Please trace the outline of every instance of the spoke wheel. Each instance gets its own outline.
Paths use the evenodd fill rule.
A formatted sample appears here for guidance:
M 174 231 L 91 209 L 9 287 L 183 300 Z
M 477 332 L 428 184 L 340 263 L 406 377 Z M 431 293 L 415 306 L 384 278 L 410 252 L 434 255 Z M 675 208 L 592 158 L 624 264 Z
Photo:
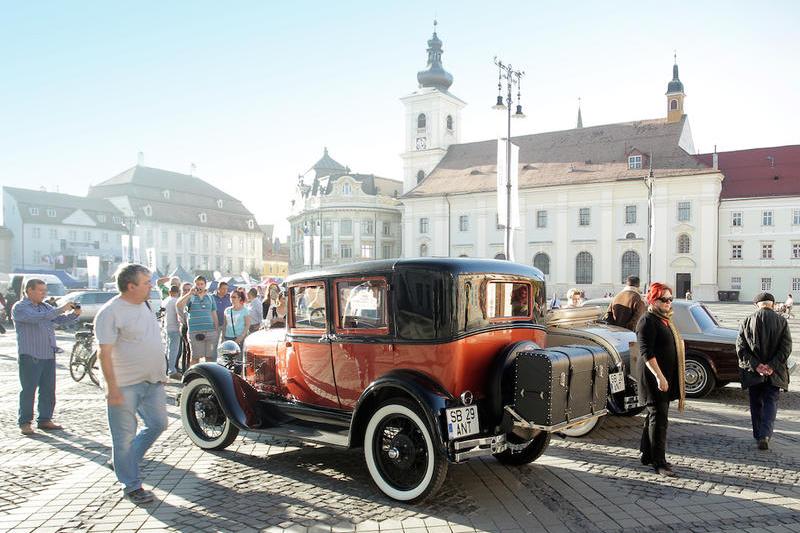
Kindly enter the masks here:
M 86 346 L 80 343 L 76 343 L 73 347 L 70 357 L 69 366 L 71 377 L 77 382 L 82 380 L 86 373 L 86 361 L 91 355 Z
M 207 379 L 203 378 L 198 378 L 187 384 L 182 395 L 181 402 L 182 423 L 187 434 L 194 443 L 201 448 L 209 450 L 216 450 L 223 449 L 230 445 L 238 435 L 239 431 L 224 414 L 216 393 Z
M 99 364 L 98 353 L 95 349 L 92 354 L 90 359 L 86 364 L 86 370 L 89 377 L 94 384 L 99 386 L 100 384 L 98 376 L 100 375 L 100 369 Z
M 512 433 L 506 435 L 509 446 L 506 450 L 495 455 L 498 461 L 504 464 L 517 466 L 527 464 L 532 462 L 542 455 L 549 444 L 551 436 L 550 432 L 541 432 L 532 439 L 527 441 Z
M 380 490 L 389 497 L 402 501 L 420 501 L 436 493 L 445 479 L 448 465 L 445 456 L 434 443 L 432 431 L 411 402 L 399 399 L 389 401 L 377 409 L 370 419 L 365 432 L 364 445 L 365 460 L 373 480 Z
M 700 358 L 695 356 L 687 356 L 685 364 L 685 391 L 687 397 L 696 398 L 701 398 L 709 394 L 716 384 L 715 378 L 708 364 Z

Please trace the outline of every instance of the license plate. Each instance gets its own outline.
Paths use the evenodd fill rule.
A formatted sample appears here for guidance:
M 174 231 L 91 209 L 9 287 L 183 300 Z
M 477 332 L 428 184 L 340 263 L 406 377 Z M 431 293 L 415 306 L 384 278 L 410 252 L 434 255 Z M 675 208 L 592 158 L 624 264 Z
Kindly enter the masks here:
M 609 381 L 611 392 L 612 394 L 620 392 L 625 390 L 625 383 L 624 376 L 623 372 L 618 372 L 614 373 L 609 373 Z
M 469 406 L 447 409 L 446 416 L 448 432 L 448 439 L 450 440 L 468 436 L 475 434 L 479 432 L 479 424 L 477 406 L 473 405 Z

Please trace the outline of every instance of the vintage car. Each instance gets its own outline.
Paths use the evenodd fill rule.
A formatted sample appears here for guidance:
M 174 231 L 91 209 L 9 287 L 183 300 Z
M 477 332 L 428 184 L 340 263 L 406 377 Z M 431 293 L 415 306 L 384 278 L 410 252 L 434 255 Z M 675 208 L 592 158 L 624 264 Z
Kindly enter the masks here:
M 673 320 L 685 343 L 686 358 L 685 384 L 687 397 L 702 398 L 709 394 L 714 388 L 724 386 L 731 382 L 738 382 L 740 378 L 735 346 L 738 329 L 722 327 L 705 305 L 696 301 L 677 299 L 673 302 Z M 611 300 L 607 298 L 599 298 L 586 301 L 584 307 L 593 306 L 606 310 Z
M 610 379 L 621 380 L 606 350 L 597 342 L 571 342 L 565 334 L 562 347 L 546 348 L 548 334 L 544 319 L 546 308 L 544 278 L 538 269 L 506 261 L 470 259 L 415 259 L 372 261 L 293 275 L 287 279 L 288 309 L 286 327 L 258 331 L 246 338 L 239 364 L 198 364 L 186 371 L 180 405 L 183 425 L 191 440 L 202 449 L 217 450 L 230 446 L 241 429 L 346 448 L 363 447 L 366 466 L 375 485 L 389 497 L 403 501 L 418 501 L 433 495 L 444 481 L 449 463 L 458 463 L 474 457 L 492 455 L 505 464 L 520 465 L 534 461 L 546 450 L 552 433 L 605 415 Z

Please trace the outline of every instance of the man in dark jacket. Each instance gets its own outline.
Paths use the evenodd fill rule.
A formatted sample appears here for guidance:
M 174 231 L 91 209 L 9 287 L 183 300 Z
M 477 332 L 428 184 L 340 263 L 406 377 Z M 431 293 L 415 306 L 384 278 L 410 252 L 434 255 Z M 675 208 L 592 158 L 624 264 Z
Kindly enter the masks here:
M 775 298 L 769 293 L 761 292 L 753 300 L 758 309 L 743 321 L 737 338 L 736 347 L 740 371 L 742 388 L 749 390 L 751 417 L 754 437 L 760 450 L 767 450 L 777 412 L 777 403 L 780 390 L 789 388 L 789 374 L 787 361 L 792 349 L 792 340 L 786 319 L 773 310 Z
M 639 292 L 640 280 L 638 276 L 628 276 L 626 279 L 626 287 L 615 296 L 609 306 L 606 316 L 606 321 L 612 324 L 634 331 L 640 318 L 646 310 L 646 306 Z

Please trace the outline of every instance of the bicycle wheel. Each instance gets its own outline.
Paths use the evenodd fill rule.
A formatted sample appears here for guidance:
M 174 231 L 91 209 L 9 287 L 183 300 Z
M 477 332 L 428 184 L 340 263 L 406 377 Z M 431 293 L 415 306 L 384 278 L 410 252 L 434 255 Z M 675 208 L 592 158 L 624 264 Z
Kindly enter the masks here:
M 85 368 L 91 380 L 95 385 L 99 386 L 100 384 L 98 376 L 99 376 L 100 370 L 97 350 L 95 350 L 89 359 L 86 363 Z
M 77 382 L 83 379 L 86 373 L 86 361 L 91 355 L 85 345 L 81 343 L 76 343 L 73 347 L 70 357 L 69 366 L 71 377 Z

